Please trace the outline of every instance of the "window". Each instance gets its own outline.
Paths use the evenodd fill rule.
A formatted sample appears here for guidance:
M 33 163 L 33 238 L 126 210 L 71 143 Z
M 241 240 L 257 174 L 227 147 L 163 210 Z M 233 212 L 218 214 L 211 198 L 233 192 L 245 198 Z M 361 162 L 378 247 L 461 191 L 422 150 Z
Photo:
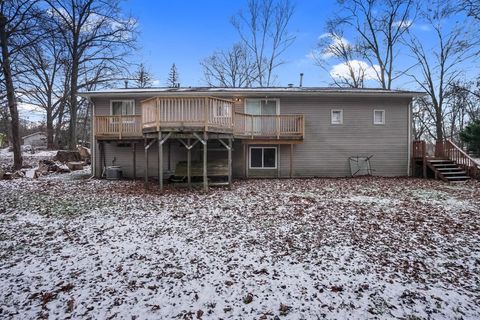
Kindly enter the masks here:
M 331 110 L 331 124 L 343 124 L 343 110 Z
M 279 99 L 245 99 L 245 113 L 255 115 L 274 115 L 278 114 L 279 104 Z
M 385 124 L 385 110 L 374 110 L 374 124 L 376 125 L 380 125 Z
M 118 115 L 116 116 L 123 115 L 134 115 L 135 113 L 135 104 L 134 100 L 111 100 L 111 115 Z
M 249 169 L 277 169 L 277 147 L 251 147 L 250 150 Z

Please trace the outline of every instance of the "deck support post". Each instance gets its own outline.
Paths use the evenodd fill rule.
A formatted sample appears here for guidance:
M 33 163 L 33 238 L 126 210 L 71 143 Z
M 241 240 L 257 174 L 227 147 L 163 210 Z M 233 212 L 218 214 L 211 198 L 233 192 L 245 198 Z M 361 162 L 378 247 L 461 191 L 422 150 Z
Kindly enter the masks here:
M 293 152 L 294 144 L 290 144 L 290 159 L 289 164 L 290 166 L 289 171 L 289 175 L 291 179 L 293 176 Z
M 228 139 L 228 144 L 229 148 L 228 149 L 228 183 L 230 187 L 232 183 L 232 139 L 230 139 L 232 138 Z
M 135 181 L 136 177 L 136 142 L 134 142 L 133 145 L 133 178 Z
M 147 139 L 145 139 L 145 146 L 144 150 L 145 154 L 145 161 L 144 178 L 144 185 L 145 189 L 148 189 L 148 169 L 149 165 L 148 156 L 148 146 Z
M 186 143 L 183 139 L 178 139 L 185 147 L 187 150 L 187 183 L 190 188 L 191 185 L 191 149 L 200 141 L 198 140 L 197 140 L 191 144 L 191 142 L 190 138 L 186 140 L 188 141 Z
M 206 132 L 204 132 L 203 140 L 202 138 L 198 133 L 194 132 L 193 134 L 203 145 L 203 187 L 205 192 L 209 191 L 208 190 L 208 183 L 207 164 L 207 142 L 208 138 Z
M 168 147 L 167 150 L 168 155 L 167 164 L 167 170 L 170 171 L 171 171 L 171 143 L 169 142 L 167 146 Z
M 187 145 L 188 143 L 187 152 L 187 182 L 189 189 L 191 186 L 191 152 L 190 143 L 190 139 L 187 139 Z
M 145 163 L 144 180 L 145 189 L 148 189 L 148 180 L 149 174 L 148 170 L 149 166 L 148 151 L 153 144 L 155 141 L 156 143 L 156 139 L 153 139 L 150 143 L 146 143 L 149 141 L 146 139 L 145 140 Z
M 162 134 L 160 131 L 158 134 L 158 160 L 159 158 L 158 165 L 158 175 L 160 191 L 163 191 L 163 147 L 164 143 L 168 140 L 171 135 L 171 131 L 163 138 L 162 139 Z
M 205 138 L 205 141 L 203 145 L 203 187 L 205 192 L 208 192 L 208 188 L 207 173 L 207 141 Z
M 163 189 L 163 149 L 162 134 L 160 131 L 158 134 L 158 174 L 159 186 L 161 192 Z

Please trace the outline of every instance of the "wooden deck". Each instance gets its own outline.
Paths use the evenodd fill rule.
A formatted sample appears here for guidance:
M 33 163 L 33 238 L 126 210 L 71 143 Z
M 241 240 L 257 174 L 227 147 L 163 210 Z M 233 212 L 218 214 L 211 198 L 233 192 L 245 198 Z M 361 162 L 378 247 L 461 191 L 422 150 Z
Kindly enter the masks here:
M 471 178 L 480 179 L 480 166 L 459 147 L 450 140 L 446 139 L 447 140 L 436 142 L 434 155 L 427 155 L 426 141 L 413 141 L 412 160 L 413 168 L 420 167 L 422 168 L 422 176 L 425 178 L 433 174 L 434 178 L 443 180 L 449 182 L 461 182 L 469 180 Z
M 94 124 L 95 136 L 97 139 L 106 140 L 112 140 L 137 139 L 141 139 L 143 135 L 142 129 L 141 116 L 134 115 L 136 116 L 96 116 Z
M 285 140 L 302 140 L 304 136 L 304 115 L 253 115 L 234 112 L 234 101 L 210 97 L 157 97 L 142 101 L 142 115 L 118 116 L 95 116 L 94 131 L 97 139 L 112 140 L 135 139 L 141 138 L 146 134 L 158 132 L 202 132 L 222 134 L 228 134 L 238 139 Z

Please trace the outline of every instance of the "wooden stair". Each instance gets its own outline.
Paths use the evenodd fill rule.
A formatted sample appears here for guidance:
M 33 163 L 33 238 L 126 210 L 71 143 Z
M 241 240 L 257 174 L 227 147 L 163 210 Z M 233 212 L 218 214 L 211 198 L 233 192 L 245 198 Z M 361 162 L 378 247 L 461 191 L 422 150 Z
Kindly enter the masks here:
M 427 166 L 435 173 L 435 177 L 441 179 L 445 181 L 454 183 L 463 182 L 470 180 L 470 176 L 468 174 L 461 166 L 457 164 L 453 161 L 449 159 L 427 158 L 426 161 Z

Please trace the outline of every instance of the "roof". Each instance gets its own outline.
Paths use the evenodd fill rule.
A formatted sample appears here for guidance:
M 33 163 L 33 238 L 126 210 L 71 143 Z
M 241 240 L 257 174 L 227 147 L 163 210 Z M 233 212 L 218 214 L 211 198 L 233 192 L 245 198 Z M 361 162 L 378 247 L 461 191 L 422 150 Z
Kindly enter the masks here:
M 23 139 L 33 136 L 41 134 L 42 135 L 46 136 L 46 133 L 44 132 L 36 132 L 31 134 L 21 137 L 23 138 L 21 139 Z
M 196 95 L 223 96 L 238 96 L 271 95 L 279 96 L 292 95 L 336 95 L 359 96 L 385 96 L 406 97 L 410 98 L 424 96 L 424 92 L 397 90 L 393 90 L 374 88 L 350 88 L 328 87 L 263 87 L 241 88 L 209 87 L 184 87 L 176 88 L 159 87 L 155 88 L 134 88 L 114 89 L 80 92 L 78 95 L 86 98 L 95 97 L 158 96 L 192 96 Z

